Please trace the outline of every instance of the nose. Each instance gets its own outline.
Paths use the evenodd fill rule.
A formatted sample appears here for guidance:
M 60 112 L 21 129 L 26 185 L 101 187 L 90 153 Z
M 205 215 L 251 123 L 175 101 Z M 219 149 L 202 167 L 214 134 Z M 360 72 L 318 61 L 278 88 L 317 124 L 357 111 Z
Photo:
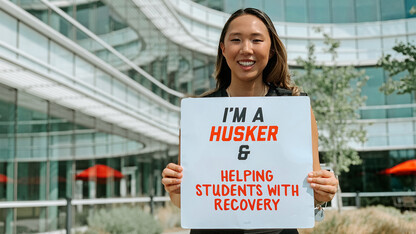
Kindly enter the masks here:
M 242 44 L 242 46 L 240 52 L 240 53 L 245 54 L 249 54 L 253 53 L 251 42 L 250 40 L 244 40 Z

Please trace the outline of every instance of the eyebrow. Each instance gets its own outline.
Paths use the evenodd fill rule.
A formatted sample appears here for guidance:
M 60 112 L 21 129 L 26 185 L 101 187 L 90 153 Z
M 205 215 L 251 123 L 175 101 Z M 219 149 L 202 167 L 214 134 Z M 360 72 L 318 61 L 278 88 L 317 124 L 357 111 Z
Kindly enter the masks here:
M 229 36 L 241 36 L 242 34 L 237 32 L 235 33 L 230 33 Z M 251 34 L 249 35 L 251 36 L 265 36 L 261 33 L 253 33 Z

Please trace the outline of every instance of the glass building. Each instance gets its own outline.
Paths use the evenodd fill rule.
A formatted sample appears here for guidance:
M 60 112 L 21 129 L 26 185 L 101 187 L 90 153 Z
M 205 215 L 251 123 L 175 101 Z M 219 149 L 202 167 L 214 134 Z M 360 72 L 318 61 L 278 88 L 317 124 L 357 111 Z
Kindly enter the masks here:
M 359 1 L 311 0 L 127 0 L 110 1 L 84 0 L 14 0 L 0 2 L 0 232 L 11 233 L 44 232 L 65 229 L 65 215 L 67 211 L 62 199 L 71 198 L 78 203 L 74 207 L 74 226 L 83 225 L 82 216 L 96 205 L 122 201 L 144 201 L 151 196 L 163 200 L 165 193 L 160 181 L 162 170 L 168 162 L 176 160 L 178 152 L 179 118 L 179 99 L 187 95 L 198 95 L 216 86 L 212 77 L 219 35 L 230 13 L 241 7 L 254 7 L 264 10 L 273 20 L 278 32 L 288 51 L 289 65 L 296 69 L 295 58 L 306 57 L 308 43 L 315 43 L 318 62 L 330 62 L 330 57 L 323 52 L 323 36 L 314 29 L 319 28 L 341 42 L 338 63 L 363 69 L 370 78 L 361 94 L 367 96 L 366 105 L 360 109 L 361 122 L 367 123 L 368 141 L 362 145 L 356 145 L 364 164 L 354 167 L 340 178 L 343 192 L 367 191 L 405 191 L 413 188 L 408 178 L 380 176 L 376 173 L 407 159 L 416 158 L 416 104 L 414 95 L 385 95 L 378 90 L 389 75 L 381 68 L 376 66 L 378 59 L 384 54 L 394 54 L 392 47 L 399 41 L 415 43 L 416 39 L 416 0 L 363 0 Z M 77 180 L 76 175 L 88 168 L 101 163 L 120 171 L 124 176 L 120 181 L 110 177 L 106 181 L 88 180 Z

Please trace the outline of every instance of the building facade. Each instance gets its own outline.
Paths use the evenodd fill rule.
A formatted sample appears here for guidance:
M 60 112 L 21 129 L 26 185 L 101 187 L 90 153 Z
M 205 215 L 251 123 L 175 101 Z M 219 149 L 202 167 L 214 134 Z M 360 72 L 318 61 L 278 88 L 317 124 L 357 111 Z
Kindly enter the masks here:
M 388 77 L 387 73 L 375 64 L 382 55 L 393 53 L 392 48 L 398 41 L 415 43 L 416 39 L 416 1 L 412 0 L 350 0 L 346 1 L 324 0 L 198 0 L 142 0 L 138 1 L 78 0 L 74 1 L 15 0 L 0 2 L 0 224 L 1 233 L 44 232 L 65 229 L 66 206 L 52 203 L 66 198 L 99 203 L 102 199 L 163 197 L 165 193 L 160 182 L 162 170 L 168 162 L 176 160 L 178 152 L 179 118 L 179 100 L 186 95 L 198 95 L 216 86 L 212 77 L 219 35 L 230 13 L 241 7 L 254 7 L 264 10 L 272 19 L 282 40 L 287 48 L 290 68 L 297 69 L 295 59 L 306 56 L 308 43 L 316 44 L 318 62 L 327 63 L 331 60 L 322 50 L 324 46 L 322 33 L 315 32 L 317 27 L 341 42 L 338 63 L 363 69 L 370 78 L 361 94 L 367 96 L 366 106 L 360 109 L 361 122 L 367 123 L 368 140 L 364 145 L 355 145 L 363 161 L 362 165 L 352 167 L 350 172 L 340 176 L 343 192 L 368 191 L 400 191 L 413 190 L 410 178 L 380 176 L 377 172 L 403 161 L 416 158 L 416 104 L 414 95 L 384 95 L 378 89 Z M 88 168 L 99 164 L 104 164 L 120 171 L 125 176 L 120 181 L 110 177 L 103 182 L 93 178 L 89 180 L 77 180 L 76 175 Z M 84 225 L 86 215 L 96 205 L 74 205 L 74 226 Z

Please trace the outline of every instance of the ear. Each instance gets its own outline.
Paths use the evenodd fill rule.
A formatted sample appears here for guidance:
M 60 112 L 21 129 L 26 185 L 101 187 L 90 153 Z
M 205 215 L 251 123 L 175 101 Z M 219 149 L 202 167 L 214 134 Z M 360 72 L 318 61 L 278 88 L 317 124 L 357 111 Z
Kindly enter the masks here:
M 225 58 L 225 47 L 223 42 L 220 42 L 220 46 L 222 53 L 222 54 Z

